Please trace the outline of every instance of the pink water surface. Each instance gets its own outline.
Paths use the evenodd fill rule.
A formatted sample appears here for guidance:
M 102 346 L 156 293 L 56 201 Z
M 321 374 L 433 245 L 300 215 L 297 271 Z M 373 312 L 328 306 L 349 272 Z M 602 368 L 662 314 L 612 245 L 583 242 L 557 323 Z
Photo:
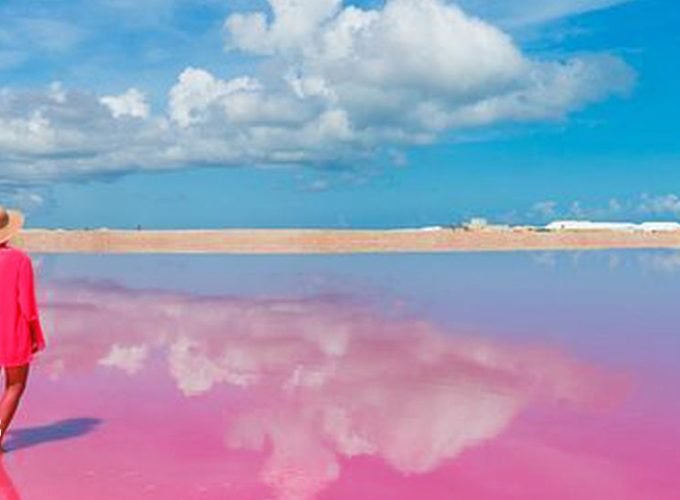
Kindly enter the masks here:
M 598 366 L 560 345 L 490 337 L 438 325 L 424 317 L 398 318 L 368 304 L 327 295 L 305 297 L 214 295 L 127 288 L 110 282 L 74 281 L 44 284 L 40 291 L 49 347 L 32 367 L 28 390 L 5 445 L 9 450 L 0 461 L 0 498 L 131 499 L 474 499 L 680 499 L 680 410 L 667 373 L 612 365 Z

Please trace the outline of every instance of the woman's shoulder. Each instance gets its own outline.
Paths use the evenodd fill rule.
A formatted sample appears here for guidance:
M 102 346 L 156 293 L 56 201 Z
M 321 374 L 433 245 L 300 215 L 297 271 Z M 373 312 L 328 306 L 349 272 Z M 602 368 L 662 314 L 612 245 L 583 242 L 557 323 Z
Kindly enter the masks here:
M 11 256 L 19 261 L 31 260 L 30 255 L 25 251 L 19 248 L 7 244 L 0 246 L 0 253 Z

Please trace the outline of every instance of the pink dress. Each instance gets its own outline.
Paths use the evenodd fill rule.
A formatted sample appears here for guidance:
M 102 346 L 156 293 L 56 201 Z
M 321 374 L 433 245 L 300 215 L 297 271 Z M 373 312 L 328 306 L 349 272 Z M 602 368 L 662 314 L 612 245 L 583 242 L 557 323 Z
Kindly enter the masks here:
M 36 298 L 33 268 L 31 258 L 21 250 L 10 246 L 6 243 L 0 245 L 0 366 L 18 366 L 32 361 L 33 356 L 32 349 L 33 342 L 37 343 L 37 350 L 45 349 L 45 341 L 40 321 Z M 35 339 L 30 335 L 33 329 Z

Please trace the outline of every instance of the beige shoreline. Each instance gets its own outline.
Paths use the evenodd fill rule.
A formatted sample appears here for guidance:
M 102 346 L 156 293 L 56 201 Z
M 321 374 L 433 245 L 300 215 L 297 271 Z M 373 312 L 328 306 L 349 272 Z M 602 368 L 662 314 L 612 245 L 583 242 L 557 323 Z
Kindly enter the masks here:
M 365 253 L 402 252 L 476 252 L 632 249 L 680 249 L 680 231 L 650 233 L 603 230 L 575 231 L 540 231 L 524 228 L 505 230 L 484 229 L 472 230 L 444 228 L 429 230 L 343 230 L 321 229 L 235 229 L 213 230 L 90 230 L 24 229 L 11 243 L 30 252 L 47 253 L 194 253 L 271 254 Z

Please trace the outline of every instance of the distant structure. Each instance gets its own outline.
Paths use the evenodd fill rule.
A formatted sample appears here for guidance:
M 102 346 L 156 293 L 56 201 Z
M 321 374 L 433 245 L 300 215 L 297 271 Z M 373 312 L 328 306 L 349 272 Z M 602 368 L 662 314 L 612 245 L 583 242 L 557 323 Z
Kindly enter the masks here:
M 389 229 L 390 232 L 405 232 L 422 231 L 420 232 L 438 231 L 444 229 L 444 226 L 436 225 L 438 226 L 426 226 L 411 228 L 410 227 L 404 228 Z
M 471 219 L 468 221 L 463 223 L 462 226 L 463 228 L 471 230 L 475 230 L 488 228 L 489 224 L 487 220 L 488 219 L 476 217 Z
M 645 222 L 640 225 L 641 231 L 652 232 L 661 232 L 676 231 L 680 231 L 680 223 L 674 222 Z
M 633 223 L 609 222 L 597 222 L 578 220 L 562 220 L 552 222 L 546 225 L 545 228 L 552 231 L 559 230 L 600 230 L 623 231 L 634 231 L 637 229 L 637 225 Z
M 566 230 L 567 231 L 577 231 L 581 230 L 590 231 L 617 231 L 640 232 L 659 232 L 680 231 L 680 223 L 674 222 L 646 222 L 639 224 L 623 222 L 597 222 L 578 220 L 563 220 L 552 222 L 546 225 L 545 229 L 552 231 Z
M 511 230 L 511 226 L 504 224 L 491 224 L 484 218 L 471 218 L 470 220 L 462 224 L 462 228 L 466 230 Z

